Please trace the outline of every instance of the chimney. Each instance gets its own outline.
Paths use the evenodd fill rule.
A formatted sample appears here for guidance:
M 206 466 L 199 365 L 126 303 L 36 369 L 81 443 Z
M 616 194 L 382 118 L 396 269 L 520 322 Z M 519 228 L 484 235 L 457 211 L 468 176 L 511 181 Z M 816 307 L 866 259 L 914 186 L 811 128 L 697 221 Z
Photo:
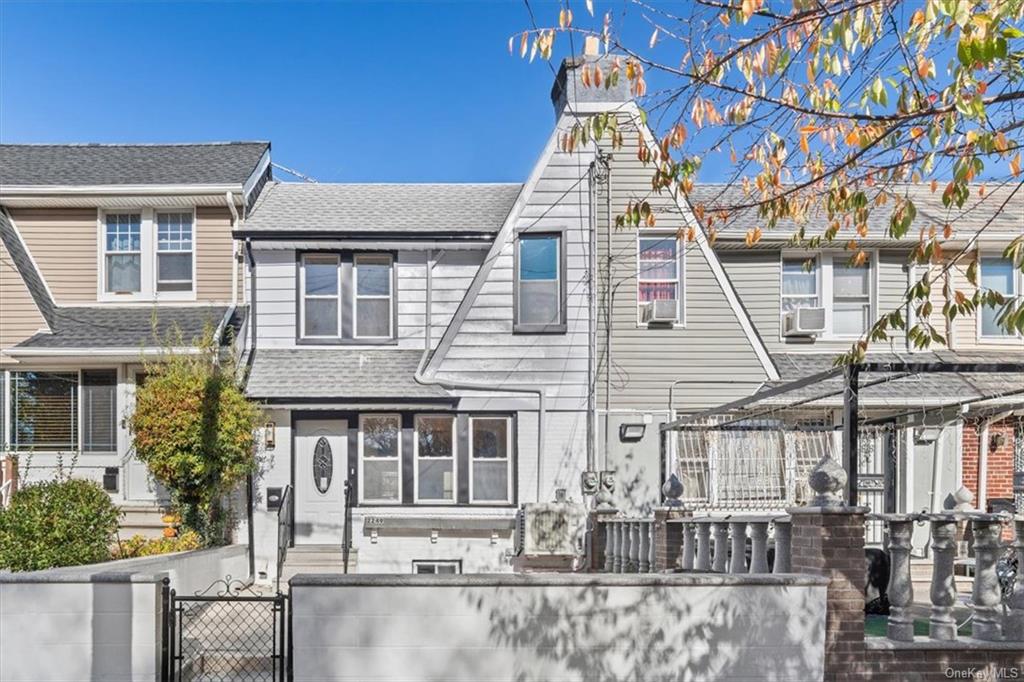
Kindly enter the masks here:
M 586 111 L 594 109 L 585 105 L 601 104 L 606 105 L 620 104 L 631 100 L 630 86 L 625 72 L 626 60 L 623 56 L 597 54 L 596 39 L 588 38 L 584 55 L 565 59 L 558 72 L 551 92 L 556 118 L 561 115 L 567 106 L 574 111 L 578 107 Z M 620 71 L 617 83 L 610 85 L 609 77 L 612 73 L 616 59 L 619 59 Z M 599 67 L 602 74 L 602 81 L 600 85 L 595 85 L 594 80 L 595 67 Z M 589 67 L 590 85 L 584 85 L 582 75 L 585 67 Z

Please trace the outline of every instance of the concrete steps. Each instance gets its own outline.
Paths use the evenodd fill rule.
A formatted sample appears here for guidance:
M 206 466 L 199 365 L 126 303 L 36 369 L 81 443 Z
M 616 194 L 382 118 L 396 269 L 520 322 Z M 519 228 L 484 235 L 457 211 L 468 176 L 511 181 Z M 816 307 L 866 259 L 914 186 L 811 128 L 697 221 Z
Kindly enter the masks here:
M 314 544 L 312 545 L 298 545 L 288 549 L 286 560 L 282 571 L 282 583 L 286 583 L 288 579 L 299 573 L 343 574 L 345 570 L 341 544 Z M 355 573 L 357 564 L 357 551 L 350 551 L 348 573 Z
M 160 518 L 168 511 L 163 507 L 155 504 L 134 503 L 121 505 L 122 516 L 119 525 L 119 536 L 122 541 L 126 540 L 135 535 L 141 535 L 147 538 L 162 538 L 163 530 L 166 526 Z

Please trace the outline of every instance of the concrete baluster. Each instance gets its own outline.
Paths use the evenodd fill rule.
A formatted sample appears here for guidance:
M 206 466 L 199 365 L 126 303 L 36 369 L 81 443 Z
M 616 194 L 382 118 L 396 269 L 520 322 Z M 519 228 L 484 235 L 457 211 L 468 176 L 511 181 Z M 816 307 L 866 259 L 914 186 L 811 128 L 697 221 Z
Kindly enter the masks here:
M 929 623 L 929 636 L 936 640 L 951 641 L 957 639 L 957 627 L 952 608 L 956 604 L 957 593 L 954 576 L 954 564 L 957 526 L 955 517 L 951 515 L 939 515 L 931 517 L 930 525 L 931 535 L 931 546 L 933 554 L 933 570 L 930 595 L 932 605 Z
M 712 570 L 716 572 L 725 572 L 728 566 L 728 523 L 724 521 L 713 521 L 711 524 L 712 532 L 714 539 L 714 548 L 712 566 Z
M 787 518 L 774 520 L 774 546 L 775 550 L 773 568 L 773 573 L 787 573 L 791 571 L 791 532 L 792 528 L 791 519 Z
M 1019 516 L 1014 520 L 1015 532 L 1015 540 L 1013 544 L 1017 560 L 1017 570 L 1013 590 L 1008 603 L 1009 610 L 1004 631 L 1005 636 L 1007 640 L 1017 642 L 1024 642 L 1024 516 Z
M 650 532 L 651 522 L 642 520 L 637 523 L 638 532 L 639 536 L 637 545 L 638 549 L 638 572 L 643 573 L 649 572 L 651 567 L 650 556 L 651 541 Z
M 891 514 L 885 516 L 889 531 L 890 577 L 887 590 L 890 604 L 890 615 L 888 621 L 887 635 L 890 639 L 898 641 L 914 641 L 914 620 L 910 607 L 913 601 L 913 590 L 911 581 L 910 564 L 911 542 L 914 520 L 912 516 Z
M 694 568 L 695 552 L 695 524 L 691 521 L 685 521 L 682 525 L 683 538 L 682 557 L 681 569 L 685 570 L 691 570 Z
M 730 521 L 729 526 L 731 537 L 731 559 L 729 563 L 729 573 L 737 574 L 746 573 L 746 568 L 745 552 L 746 546 L 746 529 L 747 525 L 746 521 Z
M 767 550 L 768 520 L 757 520 L 749 522 L 749 529 L 751 540 L 751 556 L 749 569 L 749 573 L 754 574 L 766 574 L 770 572 L 767 559 Z
M 630 573 L 634 573 L 638 572 L 639 562 L 639 531 L 638 524 L 635 520 L 627 522 L 627 530 L 629 538 L 629 552 L 627 557 L 628 561 L 626 572 Z
M 697 546 L 696 550 L 695 569 L 699 571 L 708 571 L 711 567 L 711 525 L 709 521 L 705 519 L 696 523 L 696 538 Z
M 611 521 L 603 521 L 605 542 L 604 553 L 604 560 L 603 571 L 610 574 L 614 569 L 614 556 L 615 548 L 614 525 Z
M 974 539 L 974 550 L 976 566 L 972 595 L 974 618 L 972 625 L 972 634 L 974 638 L 991 641 L 1000 640 L 1002 636 L 1000 618 L 1001 593 L 996 571 L 996 565 L 1003 546 L 1000 538 L 1001 532 L 1001 519 L 991 514 L 976 515 L 971 519 Z
M 656 523 L 653 521 L 648 521 L 648 555 L 649 571 L 656 570 L 657 565 L 656 548 L 657 550 L 656 533 Z
M 622 573 L 624 568 L 624 552 L 625 542 L 623 530 L 624 524 L 620 521 L 614 521 L 612 525 L 615 542 L 613 573 Z

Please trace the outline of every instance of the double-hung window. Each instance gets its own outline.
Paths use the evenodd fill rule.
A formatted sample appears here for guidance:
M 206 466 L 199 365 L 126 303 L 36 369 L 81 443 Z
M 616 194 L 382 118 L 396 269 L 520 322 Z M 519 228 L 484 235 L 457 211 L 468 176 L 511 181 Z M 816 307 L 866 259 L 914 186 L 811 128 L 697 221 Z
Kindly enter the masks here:
M 16 450 L 49 451 L 117 452 L 117 430 L 116 369 L 73 372 L 12 371 L 10 375 L 10 433 L 11 447 Z
M 191 291 L 193 287 L 193 217 L 191 212 L 162 212 L 156 214 L 157 232 L 156 271 L 157 275 L 156 288 L 157 292 L 172 291 Z
M 402 469 L 401 462 L 401 442 L 402 438 L 401 417 L 395 413 L 386 415 L 361 415 L 360 420 L 359 443 L 359 457 L 361 466 L 360 485 L 360 496 L 362 502 L 378 502 L 393 503 L 402 501 L 401 480 Z
M 470 467 L 470 503 L 509 503 L 512 499 L 512 460 L 511 419 L 507 417 L 471 417 L 469 421 Z
M 519 234 L 516 244 L 515 273 L 515 293 L 514 328 L 516 332 L 535 333 L 555 332 L 562 333 L 566 330 L 565 300 L 564 233 L 524 233 Z
M 456 484 L 457 476 L 455 450 L 455 417 L 451 415 L 421 415 L 416 417 L 415 463 L 416 489 L 415 501 L 420 502 L 452 503 L 456 501 Z
M 120 294 L 139 293 L 142 289 L 142 213 L 126 213 L 106 213 L 105 218 L 105 280 L 104 289 L 107 293 Z
M 980 257 L 980 285 L 983 290 L 994 291 L 1002 294 L 1005 298 L 1010 299 L 1021 296 L 1021 276 L 1010 259 L 998 257 Z M 982 337 L 1005 337 L 1014 336 L 1013 332 L 999 324 L 998 319 L 1004 305 L 983 306 L 980 310 L 980 332 Z
M 378 255 L 356 255 L 354 261 L 354 337 L 376 339 L 392 337 L 393 304 L 392 297 L 392 259 L 390 255 Z
M 639 320 L 643 320 L 643 313 L 645 309 L 655 305 L 655 301 L 670 301 L 674 303 L 674 321 L 680 321 L 681 301 L 679 243 L 677 237 L 673 234 L 657 236 L 641 236 L 638 240 L 637 275 L 638 309 Z
M 340 319 L 341 315 L 340 306 L 340 280 L 339 257 L 335 254 L 307 254 L 303 257 L 302 278 L 302 286 L 303 296 L 301 309 L 303 336 L 313 338 L 338 338 L 341 332 Z
M 813 307 L 824 307 L 826 314 L 826 336 L 847 338 L 860 336 L 868 330 L 871 324 L 873 307 L 873 266 L 871 262 L 856 266 L 849 264 L 846 254 L 826 255 L 819 258 L 789 257 L 782 258 L 782 266 L 780 307 L 783 314 L 800 308 Z

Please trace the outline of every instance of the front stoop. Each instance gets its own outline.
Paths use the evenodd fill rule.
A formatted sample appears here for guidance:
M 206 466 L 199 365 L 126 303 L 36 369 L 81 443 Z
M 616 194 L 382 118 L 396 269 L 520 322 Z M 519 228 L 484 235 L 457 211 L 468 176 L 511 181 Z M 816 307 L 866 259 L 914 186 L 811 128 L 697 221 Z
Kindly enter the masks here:
M 135 535 L 141 535 L 149 539 L 163 537 L 163 531 L 166 525 L 161 519 L 167 512 L 167 508 L 157 504 L 135 503 L 119 505 L 122 512 L 118 533 L 120 540 L 125 541 Z
M 338 544 L 311 544 L 309 545 L 298 545 L 288 549 L 286 560 L 282 572 L 281 580 L 284 585 L 292 576 L 301 573 L 336 574 L 345 573 L 342 545 Z M 354 549 L 350 550 L 348 572 L 353 573 L 357 572 L 357 566 L 358 552 Z

